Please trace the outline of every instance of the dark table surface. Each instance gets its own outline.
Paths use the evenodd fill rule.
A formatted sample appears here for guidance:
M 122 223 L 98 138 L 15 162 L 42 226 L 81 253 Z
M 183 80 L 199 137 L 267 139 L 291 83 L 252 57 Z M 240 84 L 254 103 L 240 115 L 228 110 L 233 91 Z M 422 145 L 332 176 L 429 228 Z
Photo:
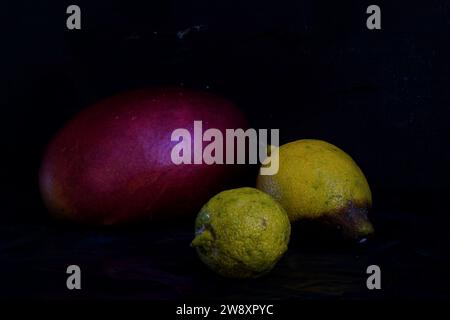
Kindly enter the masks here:
M 244 299 L 329 299 L 438 298 L 450 298 L 448 270 L 450 266 L 448 251 L 450 240 L 446 228 L 406 213 L 383 212 L 376 215 L 377 236 L 363 243 L 351 243 L 318 234 L 314 237 L 299 226 L 294 226 L 289 250 L 271 273 L 259 279 L 245 281 L 225 279 L 208 270 L 197 257 L 194 249 L 189 246 L 193 234 L 192 225 L 170 225 L 162 223 L 144 226 L 123 228 L 90 229 L 63 225 L 51 222 L 40 225 L 11 224 L 0 227 L 0 298 L 86 299 L 176 299 L 186 301 L 193 299 L 213 299 L 217 300 Z M 82 273 L 82 289 L 69 291 L 66 287 L 66 267 L 73 264 L 79 265 Z M 368 290 L 366 286 L 366 268 L 373 263 L 381 267 L 382 290 Z

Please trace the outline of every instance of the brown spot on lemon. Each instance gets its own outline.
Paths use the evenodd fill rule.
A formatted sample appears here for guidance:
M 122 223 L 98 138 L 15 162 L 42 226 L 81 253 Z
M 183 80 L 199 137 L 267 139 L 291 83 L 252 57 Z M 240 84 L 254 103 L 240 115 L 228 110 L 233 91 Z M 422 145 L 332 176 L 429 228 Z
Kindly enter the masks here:
M 350 156 L 336 146 L 321 140 L 305 139 L 285 144 L 279 148 L 279 170 L 277 174 L 270 176 L 259 175 L 257 181 L 257 188 L 269 194 L 278 201 L 285 209 L 291 221 L 295 221 L 303 219 L 322 220 L 335 225 L 342 230 L 345 235 L 352 238 L 358 238 L 373 233 L 373 227 L 367 217 L 367 212 L 373 203 L 369 185 L 362 171 Z

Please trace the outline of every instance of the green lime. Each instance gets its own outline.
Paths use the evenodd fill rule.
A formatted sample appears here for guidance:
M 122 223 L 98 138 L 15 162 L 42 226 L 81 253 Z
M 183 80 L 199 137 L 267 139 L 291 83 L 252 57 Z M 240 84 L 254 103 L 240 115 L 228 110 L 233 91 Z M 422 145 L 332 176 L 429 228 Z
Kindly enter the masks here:
M 253 278 L 263 275 L 271 270 L 286 251 L 290 236 L 290 224 L 288 216 L 279 203 L 267 194 L 257 189 L 245 187 L 221 192 L 209 200 L 200 211 L 195 222 L 196 234 L 191 246 L 196 247 L 200 259 L 214 271 L 226 277 L 239 278 Z

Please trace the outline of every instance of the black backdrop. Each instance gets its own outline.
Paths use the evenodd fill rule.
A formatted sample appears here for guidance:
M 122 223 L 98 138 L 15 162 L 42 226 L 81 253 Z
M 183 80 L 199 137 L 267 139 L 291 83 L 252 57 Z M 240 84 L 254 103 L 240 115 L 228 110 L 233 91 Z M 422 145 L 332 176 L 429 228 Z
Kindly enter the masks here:
M 450 2 L 442 0 L 379 3 L 382 11 L 382 30 L 370 31 L 365 27 L 367 6 L 373 1 L 326 1 L 300 0 L 279 2 L 258 0 L 138 1 L 76 1 L 82 12 L 82 30 L 66 30 L 66 9 L 73 1 L 9 1 L 1 6 L 1 102 L 2 198 L 1 221 L 11 224 L 39 224 L 49 219 L 40 199 L 37 184 L 37 173 L 44 148 L 56 130 L 81 109 L 106 96 L 130 88 L 170 84 L 212 90 L 236 102 L 246 112 L 254 127 L 280 128 L 282 143 L 301 138 L 320 138 L 337 145 L 352 155 L 365 173 L 373 189 L 375 211 L 424 219 L 431 227 L 424 235 L 448 232 L 449 213 L 447 201 L 450 188 L 449 172 L 450 102 Z

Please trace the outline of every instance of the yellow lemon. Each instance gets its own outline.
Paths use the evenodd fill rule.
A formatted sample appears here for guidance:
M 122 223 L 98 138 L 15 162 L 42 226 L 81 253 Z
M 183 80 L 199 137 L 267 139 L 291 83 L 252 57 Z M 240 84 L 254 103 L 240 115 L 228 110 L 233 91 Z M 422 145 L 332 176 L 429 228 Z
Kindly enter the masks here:
M 367 217 L 367 213 L 372 204 L 371 192 L 367 181 L 362 171 L 350 156 L 337 147 L 324 141 L 309 139 L 295 141 L 284 145 L 279 148 L 279 172 L 274 175 L 259 175 L 257 181 L 257 188 L 267 193 L 280 202 L 287 212 L 291 221 L 302 219 L 319 219 L 332 224 L 341 229 L 346 236 L 357 238 L 373 233 L 373 227 Z

